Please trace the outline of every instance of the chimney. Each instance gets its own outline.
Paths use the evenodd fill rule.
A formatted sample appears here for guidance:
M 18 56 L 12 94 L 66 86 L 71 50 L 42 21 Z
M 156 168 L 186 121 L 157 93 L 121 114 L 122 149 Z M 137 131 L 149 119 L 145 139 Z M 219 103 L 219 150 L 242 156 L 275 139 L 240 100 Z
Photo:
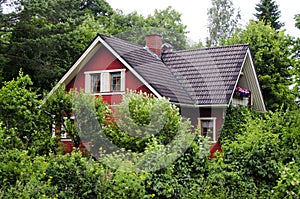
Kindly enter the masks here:
M 146 35 L 146 47 L 147 47 L 154 53 L 160 57 L 161 57 L 162 51 L 161 53 L 162 41 L 162 35 L 158 34 L 150 34 Z

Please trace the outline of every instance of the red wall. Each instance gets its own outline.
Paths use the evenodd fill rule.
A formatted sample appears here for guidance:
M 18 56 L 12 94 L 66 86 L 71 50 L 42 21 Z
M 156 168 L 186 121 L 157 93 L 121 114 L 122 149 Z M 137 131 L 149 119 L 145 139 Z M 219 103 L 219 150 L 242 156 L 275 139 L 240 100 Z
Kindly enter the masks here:
M 84 67 L 82 67 L 80 71 L 77 75 L 67 86 L 66 90 L 68 91 L 72 88 L 73 88 L 79 91 L 79 90 L 84 89 L 85 80 L 85 76 L 84 72 L 90 71 L 105 70 L 122 69 L 126 69 L 125 76 L 125 91 L 129 90 L 142 91 L 147 93 L 151 93 L 151 91 L 139 80 L 111 53 L 104 47 L 101 47 L 93 56 Z M 115 104 L 119 104 L 121 101 L 121 94 L 113 94 L 109 95 L 107 94 L 102 96 L 104 101 L 112 105 Z

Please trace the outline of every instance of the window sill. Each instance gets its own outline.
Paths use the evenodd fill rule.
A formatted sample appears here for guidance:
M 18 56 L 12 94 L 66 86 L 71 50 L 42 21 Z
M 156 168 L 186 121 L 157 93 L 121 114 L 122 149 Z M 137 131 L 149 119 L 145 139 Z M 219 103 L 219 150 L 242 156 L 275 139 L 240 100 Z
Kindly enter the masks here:
M 110 92 L 96 93 L 91 93 L 91 94 L 96 96 L 111 95 L 121 95 L 125 94 L 125 91 L 121 91 L 117 92 Z
M 64 141 L 67 142 L 72 141 L 72 139 L 68 138 L 62 138 L 60 139 L 63 143 Z

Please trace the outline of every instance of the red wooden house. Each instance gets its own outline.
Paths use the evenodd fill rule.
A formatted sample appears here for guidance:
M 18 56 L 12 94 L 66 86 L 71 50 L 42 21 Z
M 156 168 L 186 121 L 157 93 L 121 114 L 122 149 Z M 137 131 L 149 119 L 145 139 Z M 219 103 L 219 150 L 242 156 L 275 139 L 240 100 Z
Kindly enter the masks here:
M 162 38 L 159 34 L 146 35 L 146 47 L 117 38 L 108 36 L 102 34 L 98 34 L 81 56 L 61 79 L 52 92 L 61 84 L 67 85 L 67 89 L 75 88 L 79 90 L 83 88 L 86 92 L 96 96 L 101 95 L 105 101 L 112 105 L 120 103 L 122 94 L 128 89 L 150 93 L 157 97 L 165 97 L 180 108 L 182 116 L 190 118 L 194 126 L 200 125 L 201 133 L 206 136 L 210 137 L 213 142 L 216 142 L 218 135 L 218 129 L 222 126 L 226 108 L 231 104 L 249 105 L 259 112 L 265 112 L 266 110 L 251 55 L 249 45 L 237 45 L 176 51 L 165 47 L 169 45 L 162 45 Z

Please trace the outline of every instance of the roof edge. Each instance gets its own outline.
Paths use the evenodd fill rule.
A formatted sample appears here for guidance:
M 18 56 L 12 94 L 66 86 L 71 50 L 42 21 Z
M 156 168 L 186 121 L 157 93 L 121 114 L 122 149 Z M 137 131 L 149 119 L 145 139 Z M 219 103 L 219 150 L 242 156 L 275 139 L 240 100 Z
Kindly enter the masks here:
M 169 102 L 172 103 L 172 104 L 181 106 L 191 108 L 212 108 L 210 107 L 217 108 L 226 108 L 230 105 L 228 104 L 211 104 L 203 105 L 189 104 L 179 103 L 175 103 L 171 101 Z
M 129 63 L 128 63 L 112 48 L 102 37 L 102 35 L 98 34 L 100 41 L 119 61 L 123 64 L 124 64 L 127 69 L 131 72 L 133 73 L 133 75 L 141 81 L 155 96 L 160 98 L 162 97 L 159 93 L 159 92 L 154 89 L 138 72 L 131 67 Z
M 59 81 L 51 90 L 45 98 L 43 99 L 42 104 L 43 105 L 49 98 L 61 85 L 70 83 L 71 82 L 66 82 L 67 78 L 73 74 L 75 70 L 76 69 L 77 69 L 80 64 L 83 60 L 88 54 L 98 43 L 99 42 L 98 35 L 97 35 L 90 44 L 76 61 L 71 67 L 64 75 Z

